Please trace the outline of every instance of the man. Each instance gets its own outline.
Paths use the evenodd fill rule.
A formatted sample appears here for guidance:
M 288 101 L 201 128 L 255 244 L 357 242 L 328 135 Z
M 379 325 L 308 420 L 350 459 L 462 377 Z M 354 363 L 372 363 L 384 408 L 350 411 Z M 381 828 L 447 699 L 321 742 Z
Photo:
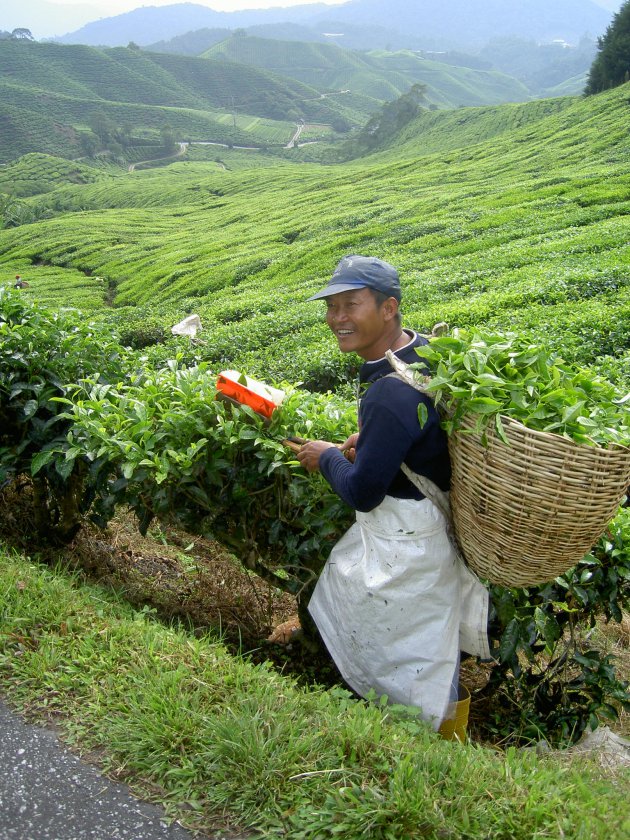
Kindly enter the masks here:
M 308 608 L 331 655 L 348 684 L 360 695 L 388 696 L 389 701 L 417 707 L 436 730 L 448 714 L 449 702 L 457 698 L 460 634 L 463 628 L 477 640 L 467 646 L 468 653 L 487 655 L 486 627 L 488 603 L 487 592 L 458 559 L 447 535 L 444 516 L 401 471 L 402 464 L 447 492 L 451 474 L 446 437 L 431 399 L 394 376 L 385 354 L 389 349 L 405 363 L 419 362 L 418 350 L 428 340 L 402 327 L 399 309 L 401 294 L 398 272 L 392 265 L 374 257 L 351 255 L 340 260 L 328 286 L 308 300 L 326 300 L 326 320 L 342 352 L 355 352 L 365 360 L 360 372 L 359 432 L 340 445 L 324 441 L 309 441 L 296 456 L 308 471 L 320 470 L 335 491 L 357 512 L 356 522 L 334 548 L 318 582 Z M 426 421 L 421 425 L 418 418 L 421 403 Z

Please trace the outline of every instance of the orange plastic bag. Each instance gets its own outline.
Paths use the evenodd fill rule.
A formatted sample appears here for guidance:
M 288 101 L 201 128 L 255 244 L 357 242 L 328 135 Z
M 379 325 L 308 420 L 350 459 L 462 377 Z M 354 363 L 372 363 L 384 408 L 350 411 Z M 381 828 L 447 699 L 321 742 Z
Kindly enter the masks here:
M 247 405 L 255 411 L 265 417 L 270 418 L 273 412 L 281 403 L 285 396 L 284 392 L 232 370 L 227 370 L 220 373 L 217 382 L 217 391 L 243 405 Z

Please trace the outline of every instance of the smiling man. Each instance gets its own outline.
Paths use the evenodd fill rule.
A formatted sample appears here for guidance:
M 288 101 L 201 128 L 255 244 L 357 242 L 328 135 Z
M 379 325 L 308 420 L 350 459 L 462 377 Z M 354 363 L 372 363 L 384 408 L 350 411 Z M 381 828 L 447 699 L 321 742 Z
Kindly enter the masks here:
M 471 654 L 487 656 L 486 626 L 488 603 L 487 591 L 460 562 L 447 536 L 445 519 L 435 505 L 403 474 L 403 464 L 444 492 L 450 487 L 450 468 L 447 440 L 431 398 L 394 376 L 385 354 L 389 350 L 406 363 L 415 363 L 428 339 L 402 327 L 400 312 L 401 290 L 398 273 L 392 265 L 374 257 L 354 255 L 341 259 L 326 288 L 308 299 L 326 301 L 326 320 L 342 352 L 355 352 L 364 360 L 359 377 L 359 431 L 340 445 L 325 441 L 306 442 L 296 457 L 308 471 L 320 470 L 337 494 L 357 511 L 356 522 L 333 549 L 309 604 L 309 610 L 329 651 L 348 684 L 363 697 L 372 691 L 394 702 L 421 708 L 422 715 L 437 729 L 448 714 L 449 704 L 457 695 L 460 636 L 479 640 L 461 647 Z M 427 421 L 421 426 L 418 417 L 420 404 Z

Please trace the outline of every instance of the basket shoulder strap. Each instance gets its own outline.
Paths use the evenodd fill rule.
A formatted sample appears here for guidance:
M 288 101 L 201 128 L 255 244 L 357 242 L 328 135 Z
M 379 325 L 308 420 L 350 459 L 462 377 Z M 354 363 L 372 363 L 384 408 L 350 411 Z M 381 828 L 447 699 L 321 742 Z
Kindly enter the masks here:
M 432 481 L 427 477 L 414 472 L 406 463 L 401 464 L 401 470 L 411 483 L 427 498 L 435 505 L 445 518 L 447 533 L 455 549 L 461 558 L 461 554 L 456 537 L 455 530 L 448 493 L 442 490 Z
M 402 463 L 401 469 L 410 482 L 427 498 L 437 507 L 444 516 L 448 523 L 452 518 L 448 493 L 442 490 L 432 481 L 427 477 L 417 473 L 410 468 L 406 463 Z
M 440 510 L 445 519 L 448 536 L 458 555 L 462 559 L 455 533 L 448 493 L 442 490 L 427 477 L 414 472 L 407 464 L 403 463 L 400 468 L 411 483 Z M 419 378 L 407 363 L 398 358 L 392 351 L 388 349 L 385 356 L 394 370 L 386 376 L 396 378 L 426 395 L 425 385 L 430 381 L 429 375 Z
M 431 376 L 426 376 L 420 377 L 416 375 L 415 371 L 405 362 L 397 357 L 391 350 L 387 350 L 385 355 L 393 370 L 388 376 L 399 379 L 422 393 L 432 398 L 431 394 L 427 394 L 426 385 L 430 382 Z
M 403 463 L 400 467 L 406 476 L 420 491 L 426 497 L 442 512 L 448 522 L 452 524 L 452 518 L 448 494 L 440 489 L 436 484 L 426 477 L 416 473 Z M 397 357 L 389 349 L 386 353 L 387 359 L 395 370 L 386 376 L 396 378 L 426 395 L 425 385 L 431 380 L 429 376 L 418 378 L 409 365 Z

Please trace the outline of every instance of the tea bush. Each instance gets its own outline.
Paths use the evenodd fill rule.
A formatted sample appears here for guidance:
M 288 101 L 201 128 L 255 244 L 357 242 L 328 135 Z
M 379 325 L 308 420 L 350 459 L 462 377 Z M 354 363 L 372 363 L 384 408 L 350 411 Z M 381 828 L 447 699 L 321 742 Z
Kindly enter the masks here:
M 68 394 L 69 384 L 90 375 L 104 381 L 116 381 L 123 377 L 124 352 L 120 346 L 102 331 L 98 331 L 76 311 L 54 313 L 27 301 L 19 292 L 0 286 L 0 437 L 0 487 L 23 475 L 32 476 L 36 503 L 37 526 L 42 533 L 63 541 L 71 539 L 80 526 L 82 514 L 89 509 L 94 494 L 85 462 L 68 457 L 67 433 L 71 423 L 61 416 L 61 406 L 56 400 Z

